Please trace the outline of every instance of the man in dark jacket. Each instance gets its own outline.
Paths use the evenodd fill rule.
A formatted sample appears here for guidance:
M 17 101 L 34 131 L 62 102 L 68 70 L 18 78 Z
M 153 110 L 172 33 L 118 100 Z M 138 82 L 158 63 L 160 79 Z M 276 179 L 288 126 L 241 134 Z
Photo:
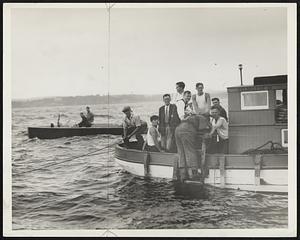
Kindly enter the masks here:
M 213 107 L 214 106 L 215 106 L 219 109 L 220 113 L 220 116 L 224 118 L 225 118 L 225 119 L 228 123 L 228 119 L 226 111 L 220 104 L 220 102 L 219 98 L 212 98 Z
M 80 127 L 91 127 L 91 123 L 89 122 L 87 118 L 84 114 L 85 113 L 81 112 L 80 115 L 82 119 L 80 123 L 77 125 Z
M 170 104 L 171 98 L 170 94 L 164 94 L 163 96 L 163 100 L 165 104 L 164 106 L 160 107 L 159 112 L 159 131 L 161 135 L 161 142 L 162 148 L 169 152 L 174 152 L 176 148 L 175 141 L 174 132 L 175 134 L 175 129 L 180 123 L 180 119 L 178 115 L 177 108 L 175 104 Z

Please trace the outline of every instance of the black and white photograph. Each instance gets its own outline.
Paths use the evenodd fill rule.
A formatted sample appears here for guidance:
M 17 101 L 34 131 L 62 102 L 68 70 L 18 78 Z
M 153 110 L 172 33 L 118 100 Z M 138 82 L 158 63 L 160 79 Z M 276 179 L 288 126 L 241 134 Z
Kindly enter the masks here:
M 7 3 L 3 5 L 3 65 L 4 69 L 3 82 L 3 236 L 98 236 L 207 237 L 238 236 L 295 237 L 297 232 L 296 137 L 296 82 L 296 3 L 219 3 L 104 3 Z

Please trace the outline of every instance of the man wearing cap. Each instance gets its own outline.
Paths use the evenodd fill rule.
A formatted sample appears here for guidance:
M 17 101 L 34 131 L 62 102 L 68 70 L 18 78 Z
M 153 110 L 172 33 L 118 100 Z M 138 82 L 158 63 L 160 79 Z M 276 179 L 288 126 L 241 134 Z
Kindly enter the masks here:
M 122 111 L 125 115 L 125 117 L 123 121 L 123 139 L 126 146 L 129 146 L 129 139 L 134 135 L 135 135 L 138 143 L 138 149 L 142 149 L 144 143 L 144 139 L 143 138 L 142 133 L 144 133 L 147 128 L 147 123 L 141 120 L 139 115 L 134 115 L 130 107 L 129 106 L 125 106 Z

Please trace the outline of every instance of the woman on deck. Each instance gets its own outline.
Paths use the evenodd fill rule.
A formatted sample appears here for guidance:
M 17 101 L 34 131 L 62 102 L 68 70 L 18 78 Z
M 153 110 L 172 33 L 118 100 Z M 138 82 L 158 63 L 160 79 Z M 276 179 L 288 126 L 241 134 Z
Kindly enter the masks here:
M 188 114 L 181 122 L 179 126 L 175 129 L 175 136 L 179 157 L 179 162 L 178 166 L 181 180 L 191 179 L 199 179 L 199 170 L 200 166 L 199 166 L 197 150 L 198 146 L 198 134 L 199 130 L 209 130 L 209 123 L 206 117 L 200 115 L 192 114 Z

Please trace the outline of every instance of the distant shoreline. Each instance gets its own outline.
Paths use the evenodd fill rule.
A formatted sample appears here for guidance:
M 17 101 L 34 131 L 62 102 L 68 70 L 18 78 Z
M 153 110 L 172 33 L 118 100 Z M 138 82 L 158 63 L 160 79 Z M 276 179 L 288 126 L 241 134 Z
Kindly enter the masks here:
M 107 95 L 99 96 L 101 95 L 89 95 L 85 96 L 80 96 L 52 97 L 48 97 L 36 99 L 12 100 L 12 108 L 40 107 L 51 106 L 64 106 L 85 105 L 108 104 L 108 100 Z M 109 96 L 109 103 L 113 104 L 122 103 L 150 102 L 157 101 L 162 101 L 162 94 L 149 95 L 129 94 L 127 95 L 113 95 Z M 222 98 L 226 96 L 227 98 L 227 92 L 214 92 L 210 94 L 213 97 L 217 97 Z

